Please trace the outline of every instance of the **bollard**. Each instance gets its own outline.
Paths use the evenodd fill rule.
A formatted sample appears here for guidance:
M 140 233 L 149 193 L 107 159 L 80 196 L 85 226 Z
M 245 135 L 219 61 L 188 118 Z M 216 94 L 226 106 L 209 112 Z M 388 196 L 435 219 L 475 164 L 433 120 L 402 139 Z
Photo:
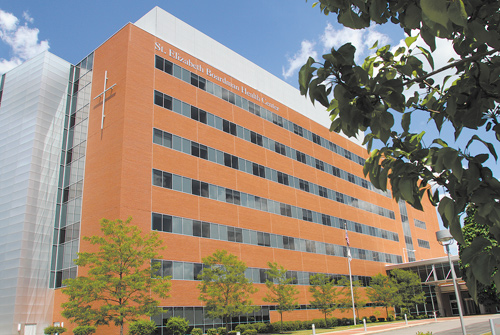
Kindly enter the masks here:
M 404 314 L 405 322 L 406 326 L 408 326 L 407 314 Z
M 367 330 L 366 322 L 366 318 L 363 318 L 364 331 L 366 332 Z
M 237 331 L 236 335 L 241 335 L 239 331 Z
M 434 319 L 436 323 L 437 321 L 437 315 L 435 310 L 433 313 L 434 315 Z
M 489 321 L 491 332 L 492 335 L 496 335 L 494 321 L 493 319 L 489 319 Z
M 315 325 L 313 323 L 312 325 L 312 335 L 316 335 L 315 329 Z

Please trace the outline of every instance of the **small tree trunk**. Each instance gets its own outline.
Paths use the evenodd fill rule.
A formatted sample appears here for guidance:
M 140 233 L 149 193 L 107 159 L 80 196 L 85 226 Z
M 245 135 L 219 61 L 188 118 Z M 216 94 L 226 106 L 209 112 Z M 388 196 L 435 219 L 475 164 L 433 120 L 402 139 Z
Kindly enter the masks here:
M 120 335 L 123 335 L 123 322 L 120 326 Z
M 282 318 L 283 312 L 280 312 L 281 322 L 280 333 L 284 332 L 283 331 L 283 316 Z
M 327 313 L 324 313 L 325 324 L 325 328 L 328 328 L 327 323 Z

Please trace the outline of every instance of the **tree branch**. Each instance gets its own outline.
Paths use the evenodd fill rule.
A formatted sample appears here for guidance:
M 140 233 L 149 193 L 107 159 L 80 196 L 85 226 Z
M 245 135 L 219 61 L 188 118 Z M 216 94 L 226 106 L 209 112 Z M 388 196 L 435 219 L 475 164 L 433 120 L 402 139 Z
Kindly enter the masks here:
M 427 74 L 421 77 L 415 78 L 406 82 L 403 83 L 404 86 L 412 83 L 421 82 L 430 77 L 446 70 L 466 63 L 476 61 L 486 56 L 488 56 L 500 51 L 500 49 L 493 49 L 493 50 L 472 56 L 450 64 L 443 67 Z

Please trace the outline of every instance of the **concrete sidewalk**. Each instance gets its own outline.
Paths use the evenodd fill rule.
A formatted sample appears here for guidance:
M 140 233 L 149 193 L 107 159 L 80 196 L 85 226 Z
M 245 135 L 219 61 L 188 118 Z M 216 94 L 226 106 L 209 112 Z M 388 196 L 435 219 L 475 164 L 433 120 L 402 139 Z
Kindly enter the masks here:
M 434 319 L 416 320 L 409 321 L 407 326 L 405 322 L 387 323 L 383 323 L 368 327 L 366 332 L 363 327 L 354 329 L 334 331 L 320 334 L 323 335 L 344 335 L 367 334 L 403 335 L 415 335 L 418 331 L 425 332 L 432 332 L 433 335 L 462 335 L 460 321 L 458 317 L 452 317 L 448 318 L 438 318 L 436 322 Z M 496 332 L 500 334 L 500 315 L 499 314 L 488 315 L 468 316 L 463 319 L 466 326 L 467 335 L 481 335 L 490 331 L 489 319 L 494 319 Z

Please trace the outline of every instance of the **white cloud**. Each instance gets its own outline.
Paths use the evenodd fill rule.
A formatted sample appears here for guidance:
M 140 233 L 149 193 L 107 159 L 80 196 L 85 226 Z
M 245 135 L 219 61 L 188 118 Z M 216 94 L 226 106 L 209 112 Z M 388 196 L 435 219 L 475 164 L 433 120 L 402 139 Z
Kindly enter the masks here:
M 34 20 L 27 11 L 24 11 L 23 13 L 23 17 L 25 21 L 29 23 L 33 23 L 34 21 Z
M 0 28 L 2 32 L 7 31 L 11 31 L 15 29 L 16 28 L 19 21 L 13 14 L 5 12 L 1 10 L 0 11 Z
M 343 27 L 339 29 L 335 29 L 329 22 L 324 30 L 323 34 L 318 37 L 317 41 L 313 41 L 305 40 L 301 42 L 301 49 L 292 57 L 287 59 L 288 65 L 283 68 L 283 77 L 287 79 L 294 75 L 298 70 L 307 60 L 309 56 L 317 59 L 318 51 L 314 48 L 318 45 L 322 47 L 321 54 L 328 53 L 332 47 L 337 48 L 346 43 L 351 43 L 356 47 L 357 51 L 355 56 L 356 63 L 365 58 L 368 54 L 369 50 L 378 39 L 380 45 L 387 44 L 390 40 L 388 36 L 377 31 L 375 25 L 363 30 L 355 30 Z
M 305 40 L 301 42 L 301 49 L 292 57 L 287 59 L 288 61 L 288 69 L 283 68 L 282 72 L 285 79 L 291 77 L 301 66 L 305 64 L 309 57 L 317 58 L 317 53 L 314 49 L 315 43 Z
M 355 61 L 358 62 L 366 57 L 369 50 L 378 40 L 379 45 L 385 45 L 390 41 L 389 37 L 377 31 L 375 25 L 373 25 L 368 28 L 360 30 L 356 30 L 344 27 L 340 29 L 336 29 L 329 23 L 328 23 L 323 34 L 320 38 L 323 47 L 323 53 L 329 52 L 332 47 L 338 48 L 344 44 L 351 43 L 356 49 Z
M 4 11 L 0 9 L 0 40 L 11 48 L 11 59 L 0 58 L 0 74 L 4 73 L 25 61 L 49 49 L 49 44 L 47 40 L 39 41 L 38 38 L 39 30 L 36 28 L 32 28 L 28 27 L 28 23 L 33 23 L 33 18 L 26 12 L 23 13 L 24 25 L 20 25 L 19 19 L 12 14 Z

